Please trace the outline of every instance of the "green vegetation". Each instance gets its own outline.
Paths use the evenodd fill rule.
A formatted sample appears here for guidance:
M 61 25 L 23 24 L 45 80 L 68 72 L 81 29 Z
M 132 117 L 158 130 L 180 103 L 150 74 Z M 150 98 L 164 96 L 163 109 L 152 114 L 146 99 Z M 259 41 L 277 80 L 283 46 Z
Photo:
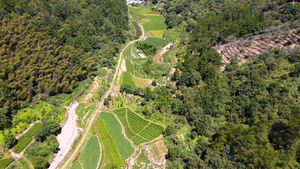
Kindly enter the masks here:
M 130 128 L 136 133 L 138 133 L 145 127 L 149 124 L 149 121 L 146 120 L 142 118 L 136 114 L 134 113 L 129 109 L 127 109 L 127 117 Z
M 76 113 L 79 117 L 83 117 L 85 113 L 85 111 L 86 103 L 80 103 L 76 109 Z
M 125 165 L 125 163 L 121 158 L 120 154 L 117 149 L 114 141 L 110 134 L 106 128 L 104 121 L 101 117 L 99 117 L 96 124 L 97 126 L 97 130 L 102 143 L 105 154 L 107 157 L 110 163 L 114 164 L 120 167 L 124 167 Z
M 31 162 L 35 168 L 42 168 L 48 165 L 48 161 L 52 158 L 52 156 L 59 146 L 59 144 L 57 140 L 56 139 L 55 135 L 49 135 L 45 140 L 41 141 L 36 141 L 32 144 L 25 150 L 24 154 Z M 45 134 L 49 134 L 49 132 L 47 133 L 43 133 Z
M 11 158 L 0 159 L 0 169 L 4 169 L 5 168 L 11 163 L 14 161 L 14 158 L 11 157 Z
M 14 146 L 13 150 L 15 153 L 19 153 L 31 142 L 33 134 L 38 130 L 41 125 L 41 123 L 35 123 L 28 131 L 19 138 L 18 139 L 18 143 Z
M 149 20 L 149 21 L 143 24 L 145 31 L 158 30 L 165 30 L 167 29 L 167 25 L 165 23 L 165 18 L 162 16 L 146 16 L 145 19 Z
M 91 136 L 88 140 L 85 147 L 84 148 L 79 158 L 80 161 L 82 162 L 83 168 L 90 169 L 96 169 L 97 167 L 100 155 L 100 147 L 98 139 L 96 136 Z
M 130 73 L 126 71 L 127 72 L 123 72 L 123 83 L 125 83 L 131 86 L 132 89 L 135 89 L 136 87 L 135 83 L 134 82 Z
M 74 161 L 70 169 L 82 169 L 82 167 L 79 161 L 80 160 L 75 160 L 77 161 Z
M 132 62 L 131 64 L 131 60 L 127 59 L 126 60 L 126 67 L 127 71 L 131 73 L 132 74 L 134 74 L 134 68 Z
M 141 34 L 142 36 L 142 31 L 140 27 L 137 22 L 133 22 L 134 28 L 135 26 L 136 34 L 134 38 L 135 40 L 140 38 Z M 128 56 L 128 55 L 127 54 L 127 56 Z
M 105 77 L 107 74 L 107 70 L 102 68 L 101 70 L 100 68 L 99 76 L 101 77 Z
M 175 57 L 176 53 L 180 51 L 179 49 L 176 49 L 172 51 L 171 56 L 174 63 L 177 63 L 177 59 Z
M 22 157 L 18 159 L 19 164 L 20 162 L 19 166 L 23 167 L 21 168 L 24 169 L 30 169 L 30 163 L 23 158 L 25 157 Z

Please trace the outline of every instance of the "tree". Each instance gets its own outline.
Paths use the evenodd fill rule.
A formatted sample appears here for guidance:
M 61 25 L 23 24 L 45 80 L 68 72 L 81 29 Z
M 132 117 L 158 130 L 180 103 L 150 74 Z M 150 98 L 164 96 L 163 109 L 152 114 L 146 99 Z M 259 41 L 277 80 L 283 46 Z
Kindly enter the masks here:
M 152 113 L 152 108 L 147 106 L 145 106 L 143 112 L 144 115 L 150 117 Z
M 120 88 L 120 92 L 123 93 L 124 92 L 129 93 L 133 93 L 133 90 L 131 86 L 126 83 L 123 83 Z
M 4 136 L 4 140 L 6 148 L 10 149 L 11 148 L 15 145 L 17 140 L 16 139 L 12 134 L 10 130 L 7 135 L 6 133 Z
M 44 120 L 42 124 L 38 130 L 34 133 L 34 137 L 39 141 L 43 141 L 49 136 L 53 134 L 55 135 L 58 134 L 59 130 L 60 130 L 60 126 L 58 122 L 53 119 L 49 119 L 51 118 Z

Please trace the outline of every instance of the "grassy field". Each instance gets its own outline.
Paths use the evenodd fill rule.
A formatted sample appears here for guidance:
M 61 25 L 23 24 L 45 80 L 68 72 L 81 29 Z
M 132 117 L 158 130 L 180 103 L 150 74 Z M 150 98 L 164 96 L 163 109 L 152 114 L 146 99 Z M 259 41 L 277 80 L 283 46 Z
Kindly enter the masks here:
M 102 117 L 105 123 L 105 125 L 108 131 L 111 135 L 115 142 L 115 144 L 117 148 L 118 149 L 122 159 L 124 160 L 128 158 L 133 154 L 134 150 L 134 149 L 131 144 L 124 136 L 122 132 L 122 128 L 118 121 L 115 117 L 114 114 L 105 112 L 101 112 L 100 117 Z
M 157 124 L 151 122 L 143 118 L 135 113 L 129 109 L 126 109 L 126 113 L 123 107 L 120 109 L 114 110 L 114 113 L 116 113 L 125 128 L 125 130 L 127 137 L 133 141 L 135 145 L 138 145 L 142 143 L 150 141 L 160 136 L 164 130 L 164 127 L 161 126 Z
M 146 16 L 145 19 L 149 20 L 149 21 L 143 24 L 144 28 L 145 31 L 160 30 L 165 30 L 167 29 L 167 25 L 165 23 L 165 18 L 162 16 Z
M 91 136 L 87 142 L 85 147 L 82 152 L 79 158 L 79 159 L 82 163 L 83 167 L 86 169 L 96 169 L 99 160 L 100 154 L 100 147 L 98 139 L 96 136 Z
M 162 38 L 163 33 L 164 35 L 164 30 L 154 30 L 150 31 L 154 36 L 158 38 Z
M 153 87 L 155 86 L 152 86 L 150 81 L 148 79 L 144 79 L 136 77 L 137 76 L 132 76 L 132 78 L 134 82 L 137 87 L 144 88 L 149 87 L 151 89 L 155 88 Z
M 74 162 L 71 167 L 70 169 L 82 169 L 80 162 L 78 160 L 74 161 Z
M 99 74 L 100 77 L 105 77 L 107 74 L 107 70 L 105 69 L 100 69 Z
M 136 86 L 134 82 L 130 73 L 126 71 L 127 72 L 123 72 L 123 83 L 127 83 L 129 85 L 133 88 L 136 88 Z
M 148 37 L 145 41 L 142 42 L 145 43 L 146 43 L 150 45 L 156 46 L 157 51 L 158 51 L 170 42 L 168 41 L 170 40 L 159 38 Z
M 126 67 L 127 71 L 133 74 L 134 74 L 134 67 L 132 63 L 131 64 L 131 60 L 127 59 L 126 60 Z

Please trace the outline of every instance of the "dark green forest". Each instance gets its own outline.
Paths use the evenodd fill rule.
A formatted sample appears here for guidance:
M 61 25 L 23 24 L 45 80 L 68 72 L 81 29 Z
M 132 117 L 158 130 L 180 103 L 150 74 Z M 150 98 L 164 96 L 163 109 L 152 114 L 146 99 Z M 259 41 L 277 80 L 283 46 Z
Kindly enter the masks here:
M 112 67 L 115 63 L 115 58 L 121 44 L 125 43 L 127 37 L 126 33 L 129 29 L 126 3 L 122 0 L 25 0 L 0 0 L 0 59 L 1 63 L 0 70 L 0 115 L 3 119 L 0 123 L 0 129 L 10 126 L 10 120 L 18 109 L 28 106 L 33 97 L 38 96 L 39 98 L 51 96 L 60 93 L 71 93 L 80 81 L 89 78 L 93 78 L 99 68 L 105 66 Z

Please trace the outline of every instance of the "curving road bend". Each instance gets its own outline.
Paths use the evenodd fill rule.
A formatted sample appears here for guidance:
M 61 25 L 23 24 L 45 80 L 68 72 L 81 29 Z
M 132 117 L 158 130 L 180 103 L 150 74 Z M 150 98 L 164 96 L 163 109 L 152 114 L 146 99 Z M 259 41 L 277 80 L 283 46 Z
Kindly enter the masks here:
M 59 164 L 61 164 L 65 159 L 65 162 L 58 168 L 68 168 L 76 157 L 80 151 L 85 142 L 88 137 L 89 132 L 91 129 L 95 120 L 96 120 L 97 114 L 101 112 L 103 108 L 103 99 L 107 97 L 109 93 L 111 93 L 113 87 L 117 76 L 120 69 L 121 62 L 123 53 L 128 46 L 138 41 L 144 40 L 143 39 L 145 34 L 144 31 L 143 27 L 138 23 L 142 31 L 142 34 L 140 38 L 136 40 L 134 40 L 128 43 L 123 49 L 120 54 L 118 62 L 114 76 L 109 89 L 98 104 L 96 108 L 97 112 L 96 110 L 91 116 L 89 120 L 89 122 L 83 131 L 80 140 L 77 145 L 76 147 L 71 153 L 69 157 L 65 156 L 67 155 L 69 151 L 65 151 L 63 155 L 60 156 L 60 161 L 53 161 Z M 129 13 L 130 17 L 132 16 Z

